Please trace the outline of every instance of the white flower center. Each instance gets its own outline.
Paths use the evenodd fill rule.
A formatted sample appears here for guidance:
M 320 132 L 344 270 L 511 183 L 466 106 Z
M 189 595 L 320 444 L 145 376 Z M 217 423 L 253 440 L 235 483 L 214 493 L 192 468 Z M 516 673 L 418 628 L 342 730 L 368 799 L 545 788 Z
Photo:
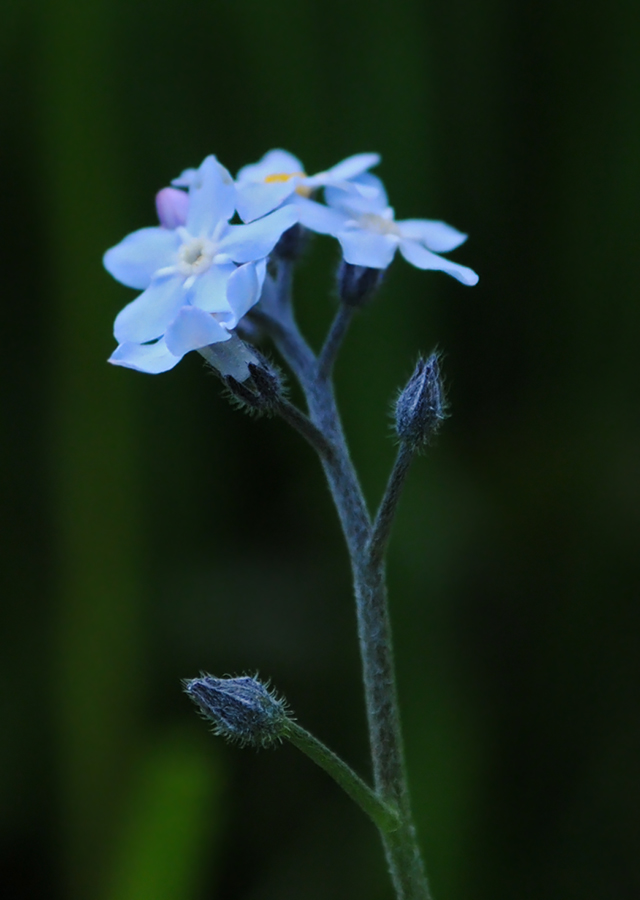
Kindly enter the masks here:
M 367 213 L 359 216 L 357 220 L 362 228 L 373 233 L 382 235 L 389 234 L 400 235 L 400 230 L 398 226 L 393 220 L 382 215 L 370 213 Z
M 178 259 L 177 266 L 180 273 L 186 276 L 195 276 L 200 274 L 207 270 L 211 265 L 216 252 L 216 245 L 210 240 L 201 237 L 197 238 L 189 237 L 178 250 Z

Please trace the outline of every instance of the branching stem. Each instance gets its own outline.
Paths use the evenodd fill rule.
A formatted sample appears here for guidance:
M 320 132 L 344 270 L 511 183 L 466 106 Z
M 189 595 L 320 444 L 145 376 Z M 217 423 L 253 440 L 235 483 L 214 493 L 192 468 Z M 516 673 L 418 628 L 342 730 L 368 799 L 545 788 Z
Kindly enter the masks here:
M 288 720 L 283 736 L 286 738 L 328 773 L 363 810 L 373 821 L 382 832 L 387 833 L 397 830 L 400 822 L 397 810 L 386 803 L 340 758 L 316 738 L 292 720 Z
M 412 454 L 402 445 L 374 526 L 349 454 L 335 399 L 331 376 L 334 361 L 352 315 L 345 306 L 338 312 L 318 359 L 297 329 L 288 293 L 280 295 L 275 306 L 276 316 L 263 315 L 262 324 L 270 333 L 276 346 L 299 381 L 307 402 L 309 418 L 286 406 L 281 413 L 318 451 L 344 533 L 351 561 L 374 778 L 375 795 L 384 808 L 399 811 L 399 825 L 393 832 L 379 826 L 398 900 L 431 900 L 412 820 L 404 760 L 385 578 L 384 556 L 399 495 Z M 290 291 L 290 281 L 283 276 L 277 286 L 280 291 Z M 318 761 L 325 769 L 327 760 L 313 743 Z M 295 740 L 303 740 L 299 731 Z
M 399 448 L 389 480 L 374 523 L 371 537 L 368 548 L 369 564 L 373 569 L 380 565 L 386 552 L 397 507 L 408 471 L 415 454 L 415 449 L 403 442 Z
M 318 359 L 318 370 L 317 375 L 320 380 L 326 380 L 330 378 L 337 355 L 352 319 L 355 311 L 355 307 L 341 303 L 335 316 Z

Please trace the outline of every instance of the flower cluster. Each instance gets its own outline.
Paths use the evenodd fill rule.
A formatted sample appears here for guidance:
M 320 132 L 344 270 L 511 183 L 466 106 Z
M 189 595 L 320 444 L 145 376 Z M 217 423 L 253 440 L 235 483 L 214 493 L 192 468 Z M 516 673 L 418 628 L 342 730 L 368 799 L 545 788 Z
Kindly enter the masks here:
M 396 221 L 382 182 L 367 170 L 379 162 L 378 154 L 360 154 L 348 158 L 332 168 L 309 177 L 296 157 L 282 150 L 269 151 L 258 163 L 241 168 L 235 181 L 214 156 L 208 156 L 198 169 L 187 169 L 155 198 L 160 225 L 136 230 L 104 255 L 104 266 L 119 282 L 143 292 L 117 315 L 113 329 L 118 345 L 109 362 L 153 374 L 172 369 L 185 353 L 229 341 L 240 320 L 260 301 L 268 258 L 285 232 L 297 225 L 318 233 L 334 236 L 340 242 L 345 264 L 383 271 L 391 262 L 397 249 L 414 267 L 444 271 L 468 286 L 478 281 L 476 273 L 439 255 L 459 246 L 467 236 L 442 222 L 414 219 Z M 324 189 L 324 205 L 313 198 L 319 188 Z M 241 222 L 230 224 L 236 213 Z

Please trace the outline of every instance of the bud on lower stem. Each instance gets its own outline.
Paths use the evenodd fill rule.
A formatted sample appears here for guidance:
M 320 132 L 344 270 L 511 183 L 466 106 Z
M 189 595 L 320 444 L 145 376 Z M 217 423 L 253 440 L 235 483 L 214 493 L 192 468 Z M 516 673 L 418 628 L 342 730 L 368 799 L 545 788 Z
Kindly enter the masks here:
M 202 677 L 183 681 L 184 689 L 197 706 L 202 715 L 213 724 L 214 733 L 230 741 L 257 747 L 269 747 L 282 740 L 289 719 L 285 703 L 256 678 L 245 676 L 230 678 L 217 678 L 210 675 L 202 675 Z
M 428 444 L 439 428 L 442 421 L 446 416 L 446 406 L 437 353 L 432 353 L 427 359 L 419 358 L 414 372 L 406 386 L 401 392 L 396 403 L 395 415 L 396 431 L 401 440 L 416 449 Z

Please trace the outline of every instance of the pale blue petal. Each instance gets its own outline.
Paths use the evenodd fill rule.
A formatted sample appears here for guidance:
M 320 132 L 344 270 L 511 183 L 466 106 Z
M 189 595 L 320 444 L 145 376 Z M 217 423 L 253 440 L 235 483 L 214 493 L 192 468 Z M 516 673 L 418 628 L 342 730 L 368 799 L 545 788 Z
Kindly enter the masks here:
M 304 172 L 304 167 L 300 160 L 288 152 L 281 149 L 275 149 L 266 153 L 258 163 L 247 165 L 240 169 L 237 176 L 237 183 L 243 183 L 247 181 L 262 182 L 267 176 L 275 174 L 286 174 Z
M 329 176 L 332 181 L 344 181 L 353 179 L 367 171 L 370 168 L 378 164 L 381 159 L 380 155 L 375 153 L 364 153 L 351 156 L 342 161 L 325 172 L 319 174 Z
M 440 270 L 452 276 L 464 284 L 470 286 L 475 285 L 479 279 L 478 275 L 471 269 L 452 262 L 426 249 L 415 241 L 402 240 L 400 246 L 401 253 L 408 262 L 417 267 L 424 270 Z
M 379 214 L 388 208 L 388 199 L 383 183 L 378 177 L 367 172 L 350 181 L 350 191 L 330 185 L 325 188 L 325 201 L 330 206 L 353 216 L 370 213 Z M 363 196 L 355 190 L 359 185 L 367 189 L 367 193 Z
M 113 364 L 152 374 L 157 374 L 172 369 L 181 359 L 182 355 L 174 355 L 168 349 L 163 338 L 153 344 L 141 344 L 130 342 L 122 343 L 114 352 L 108 361 Z
M 336 236 L 339 232 L 343 230 L 349 217 L 341 211 L 327 207 L 315 201 L 298 196 L 295 201 L 295 206 L 298 211 L 300 224 L 314 232 Z
M 416 240 L 423 244 L 429 249 L 438 253 L 453 250 L 462 244 L 469 236 L 441 221 L 421 219 L 411 219 L 397 222 L 401 232 L 402 237 L 412 240 Z
M 237 185 L 237 193 L 236 204 L 238 213 L 244 222 L 251 222 L 265 215 L 280 206 L 296 189 L 297 179 L 291 179 L 287 181 L 270 183 L 260 182 L 247 182 L 243 184 Z
M 235 316 L 235 321 L 228 326 L 233 328 L 237 323 L 258 301 L 260 297 L 266 273 L 266 259 L 256 263 L 249 263 L 239 266 L 229 279 L 227 287 L 227 298 Z
M 184 301 L 184 293 L 182 285 L 184 280 L 183 276 L 169 276 L 154 280 L 148 289 L 133 301 L 123 308 L 116 318 L 114 325 L 114 335 L 119 343 L 129 342 L 142 343 L 158 338 L 162 335 Z
M 385 269 L 391 262 L 395 254 L 399 240 L 395 235 L 385 234 L 378 234 L 358 228 L 340 232 L 337 236 L 342 248 L 345 261 L 350 264 L 372 268 Z
M 184 187 L 188 188 L 198 177 L 198 168 L 188 168 L 183 171 L 179 177 L 172 180 L 171 184 L 177 187 Z
M 249 368 L 249 364 L 259 364 L 260 360 L 249 344 L 244 343 L 236 334 L 231 333 L 228 341 L 214 344 L 200 349 L 201 355 L 215 368 L 219 371 L 222 376 L 231 376 L 240 382 L 247 380 L 251 374 Z
M 229 332 L 219 324 L 212 315 L 196 307 L 184 306 L 166 331 L 165 339 L 169 350 L 176 355 L 182 356 L 187 352 L 215 343 L 228 340 L 230 336 Z
M 188 293 L 188 297 L 191 304 L 209 313 L 231 312 L 227 296 L 227 284 L 230 276 L 236 271 L 236 266 L 232 263 L 213 265 L 205 272 L 197 277 L 195 283 Z
M 260 219 L 245 225 L 230 226 L 218 244 L 218 252 L 227 254 L 236 262 L 241 263 L 253 261 L 266 257 L 271 251 L 285 230 L 293 226 L 298 220 L 298 214 L 295 204 L 288 204 L 283 207 Z
M 129 287 L 143 290 L 149 287 L 152 277 L 157 270 L 172 265 L 175 261 L 175 255 L 182 241 L 175 231 L 156 226 L 140 229 L 130 234 L 122 241 L 104 254 L 103 263 L 108 272 L 119 281 Z
M 235 187 L 230 174 L 217 160 L 214 156 L 208 156 L 198 170 L 197 177 L 192 180 L 189 187 L 189 205 L 186 228 L 190 234 L 197 237 L 211 235 L 216 225 L 221 221 L 227 222 L 232 216 L 235 210 Z

